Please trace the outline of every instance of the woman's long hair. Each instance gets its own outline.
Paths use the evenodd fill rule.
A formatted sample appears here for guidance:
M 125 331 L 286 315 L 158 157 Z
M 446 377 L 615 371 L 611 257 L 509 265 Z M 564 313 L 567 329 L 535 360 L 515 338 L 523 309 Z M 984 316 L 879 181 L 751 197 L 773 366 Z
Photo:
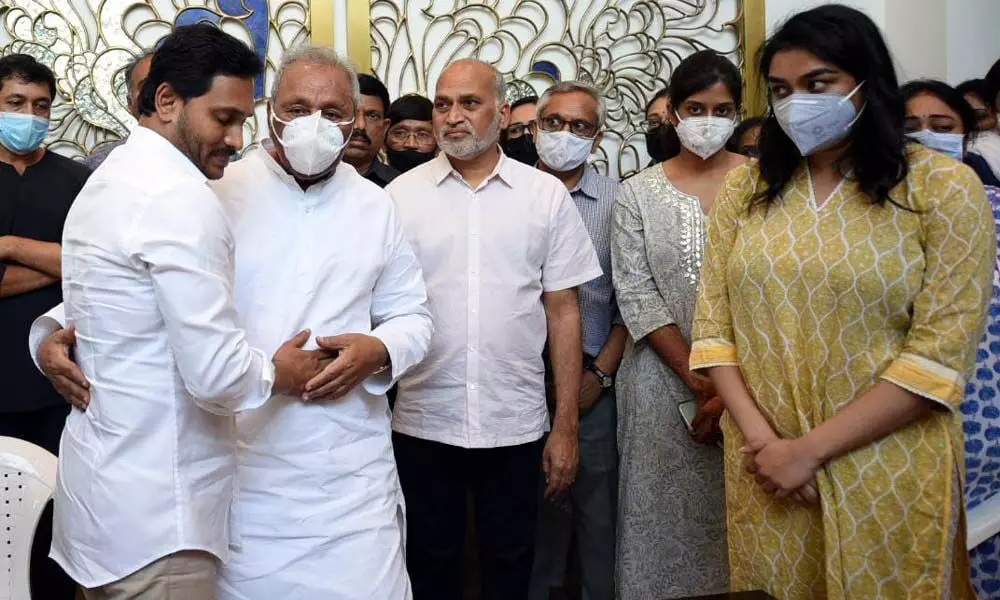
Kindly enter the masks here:
M 904 131 L 905 107 L 890 53 L 878 29 L 871 19 L 859 11 L 840 5 L 826 5 L 794 15 L 770 37 L 760 51 L 758 60 L 761 74 L 766 78 L 776 53 L 789 50 L 804 50 L 850 74 L 863 85 L 859 93 L 863 94 L 865 105 L 860 116 L 849 134 L 845 151 L 838 161 L 838 167 L 845 172 L 849 170 L 862 191 L 872 197 L 874 203 L 881 204 L 889 200 L 889 192 L 905 178 L 908 170 Z M 772 112 L 762 128 L 760 143 L 760 171 L 765 187 L 754 198 L 754 203 L 769 205 L 777 200 L 793 177 L 803 158 L 793 141 L 784 132 Z
M 678 111 L 681 104 L 691 96 L 707 89 L 720 82 L 724 84 L 732 96 L 735 103 L 736 113 L 740 111 L 742 104 L 742 81 L 739 70 L 733 62 L 713 50 L 703 50 L 690 55 L 679 64 L 671 76 L 668 88 L 668 96 L 671 110 Z M 664 141 L 665 161 L 675 157 L 681 152 L 681 143 L 675 128 L 668 123 L 664 123 L 661 133 Z

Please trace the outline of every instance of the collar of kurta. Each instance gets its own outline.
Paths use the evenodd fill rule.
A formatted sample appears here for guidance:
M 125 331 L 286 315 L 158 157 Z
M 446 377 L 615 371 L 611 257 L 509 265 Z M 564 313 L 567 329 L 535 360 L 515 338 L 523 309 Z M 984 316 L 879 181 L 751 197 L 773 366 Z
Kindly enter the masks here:
M 459 172 L 455 170 L 445 153 L 442 151 L 430 163 L 434 171 L 433 176 L 435 183 L 439 186 L 449 175 L 453 175 L 457 179 L 467 185 L 464 178 Z M 479 189 L 486 185 L 495 178 L 497 178 L 504 182 L 508 187 L 513 187 L 512 173 L 510 166 L 511 159 L 508 158 L 498 146 L 495 146 L 499 153 L 499 159 L 492 173 L 480 184 Z
M 177 170 L 180 174 L 197 180 L 203 183 L 208 181 L 207 177 L 194 163 L 167 139 L 155 131 L 140 125 L 134 128 L 130 134 L 125 146 L 131 151 L 147 152 L 155 154 L 160 162 L 158 166 L 162 168 L 164 164 Z

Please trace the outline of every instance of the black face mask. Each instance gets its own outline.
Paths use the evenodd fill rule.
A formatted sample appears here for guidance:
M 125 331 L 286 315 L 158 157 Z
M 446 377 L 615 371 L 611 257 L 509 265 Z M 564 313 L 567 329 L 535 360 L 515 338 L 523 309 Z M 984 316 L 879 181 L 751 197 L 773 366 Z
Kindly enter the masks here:
M 386 146 L 386 153 L 389 164 L 399 172 L 404 173 L 433 159 L 435 155 L 434 152 L 422 152 L 417 150 L 407 149 L 397 151 Z
M 525 164 L 532 166 L 537 164 L 539 159 L 531 134 L 525 134 L 517 138 L 506 140 L 502 145 L 504 153 L 509 157 Z
M 667 159 L 664 136 L 666 129 L 663 125 L 645 133 L 646 146 L 648 155 L 656 163 L 662 162 Z

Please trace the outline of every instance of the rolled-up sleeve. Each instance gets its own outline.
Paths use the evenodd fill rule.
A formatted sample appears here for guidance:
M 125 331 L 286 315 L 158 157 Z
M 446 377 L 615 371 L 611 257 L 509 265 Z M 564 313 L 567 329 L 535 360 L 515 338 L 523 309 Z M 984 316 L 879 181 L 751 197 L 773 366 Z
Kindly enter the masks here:
M 386 264 L 377 279 L 373 292 L 371 312 L 373 327 L 372 335 L 384 343 L 390 357 L 391 369 L 368 378 L 363 385 L 364 389 L 372 395 L 385 394 L 399 378 L 424 358 L 429 348 L 434 329 L 431 314 L 427 305 L 427 297 L 422 270 L 414 252 L 404 235 L 401 223 L 393 206 L 390 213 Z
M 233 302 L 233 240 L 219 201 L 206 185 L 181 186 L 168 202 L 150 203 L 139 219 L 130 244 L 132 257 L 143 262 L 149 270 L 158 307 L 161 313 L 180 377 L 188 391 L 200 407 L 215 414 L 227 415 L 261 406 L 271 394 L 275 371 L 270 359 L 263 351 L 249 346 L 245 330 L 241 326 Z
M 956 409 L 962 401 L 966 378 L 974 365 L 976 347 L 982 335 L 992 284 L 993 269 L 997 259 L 993 214 L 982 185 L 971 170 L 957 163 L 953 170 L 934 174 L 943 179 L 935 184 L 929 181 L 923 189 L 940 189 L 947 192 L 921 215 L 925 265 L 923 284 L 913 303 L 913 318 L 901 352 L 882 374 L 882 378 L 951 410 Z
M 710 212 L 707 233 L 706 249 L 700 277 L 695 315 L 693 324 L 690 366 L 691 370 L 704 369 L 716 366 L 739 366 L 734 336 L 727 270 L 728 262 L 739 232 L 741 214 L 745 212 L 749 198 L 756 187 L 748 165 L 734 170 L 727 176 Z

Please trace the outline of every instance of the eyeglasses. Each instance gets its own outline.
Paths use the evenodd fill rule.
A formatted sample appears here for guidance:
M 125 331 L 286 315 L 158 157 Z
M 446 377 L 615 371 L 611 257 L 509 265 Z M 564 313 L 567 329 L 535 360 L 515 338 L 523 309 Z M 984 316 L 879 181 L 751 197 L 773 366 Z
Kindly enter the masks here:
M 415 140 L 417 144 L 431 144 L 435 139 L 433 134 L 425 130 L 412 130 L 401 127 L 390 129 L 388 135 L 391 140 L 398 143 L 404 143 L 411 138 Z
M 515 123 L 510 125 L 507 129 L 507 137 L 510 139 L 516 139 L 526 134 L 535 124 L 534 120 L 527 123 Z
M 646 132 L 651 132 L 659 127 L 663 126 L 664 122 L 661 118 L 657 117 L 650 117 L 652 118 L 645 119 L 639 122 L 638 125 L 640 129 Z
M 549 132 L 557 132 L 567 129 L 575 135 L 585 138 L 592 138 L 597 134 L 598 126 L 596 123 L 582 119 L 565 120 L 561 117 L 557 115 L 549 115 L 539 120 L 539 127 L 542 131 Z

